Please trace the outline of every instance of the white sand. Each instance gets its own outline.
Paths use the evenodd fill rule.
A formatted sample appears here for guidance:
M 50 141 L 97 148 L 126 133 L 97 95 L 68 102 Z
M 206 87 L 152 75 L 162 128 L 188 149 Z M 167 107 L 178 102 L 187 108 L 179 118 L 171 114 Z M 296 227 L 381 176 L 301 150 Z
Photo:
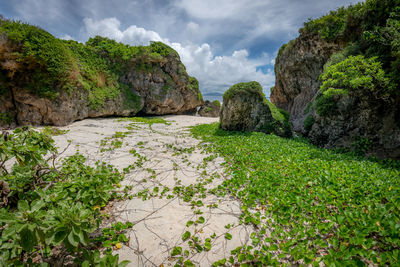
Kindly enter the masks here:
M 124 121 L 120 122 L 116 118 L 102 119 L 86 119 L 61 128 L 70 130 L 67 134 L 55 137 L 56 143 L 62 151 L 67 145 L 67 140 L 72 140 L 71 145 L 62 156 L 74 154 L 77 149 L 89 159 L 87 163 L 92 164 L 98 160 L 112 164 L 121 171 L 138 159 L 128 151 L 134 148 L 138 154 L 147 158 L 144 162 L 142 167 L 138 167 L 127 174 L 122 184 L 122 189 L 126 184 L 133 187 L 128 194 L 134 194 L 147 188 L 151 194 L 156 186 L 161 193 L 165 185 L 171 189 L 163 198 L 155 197 L 145 200 L 135 197 L 130 200 L 117 201 L 113 204 L 111 217 L 115 221 L 129 221 L 134 223 L 134 227 L 128 231 L 129 244 L 116 251 L 120 256 L 120 260 L 131 260 L 130 266 L 173 266 L 177 259 L 170 256 L 173 247 L 178 246 L 190 250 L 190 255 L 183 260 L 190 259 L 196 266 L 210 266 L 214 261 L 224 258 L 229 258 L 231 250 L 247 242 L 252 228 L 239 225 L 240 206 L 238 202 L 228 197 L 217 197 L 207 192 L 205 200 L 195 196 L 193 200 L 202 200 L 204 206 L 192 210 L 190 202 L 186 202 L 172 193 L 172 189 L 179 184 L 186 186 L 204 181 L 217 173 L 221 178 L 214 179 L 212 183 L 205 187 L 212 188 L 221 183 L 225 179 L 222 165 L 223 159 L 215 158 L 203 167 L 203 159 L 210 156 L 202 152 L 201 148 L 196 146 L 201 142 L 191 137 L 187 127 L 199 124 L 216 122 L 219 118 L 209 118 L 189 116 L 164 116 L 171 125 L 159 124 L 153 124 L 151 130 L 147 124 L 135 123 L 136 128 L 130 131 L 129 135 L 122 139 L 123 143 L 122 147 L 111 151 L 100 152 L 100 141 L 106 137 L 110 137 L 116 132 L 127 132 L 126 128 L 131 122 Z M 200 244 L 204 245 L 204 240 L 215 233 L 217 237 L 212 239 L 212 246 L 210 251 L 198 253 L 195 249 L 190 249 L 187 241 L 183 242 L 181 237 L 186 230 L 199 238 Z M 186 227 L 187 221 L 191 220 L 195 221 L 202 215 L 205 219 L 205 223 Z M 224 235 L 228 232 L 233 236 L 232 240 L 226 240 Z M 199 209 L 204 213 L 198 216 L 193 212 Z M 182 149 L 188 148 L 196 147 L 191 153 Z M 206 207 L 215 203 L 219 204 L 217 208 Z M 229 230 L 224 227 L 228 224 L 234 224 Z M 167 199 L 168 193 L 174 197 Z

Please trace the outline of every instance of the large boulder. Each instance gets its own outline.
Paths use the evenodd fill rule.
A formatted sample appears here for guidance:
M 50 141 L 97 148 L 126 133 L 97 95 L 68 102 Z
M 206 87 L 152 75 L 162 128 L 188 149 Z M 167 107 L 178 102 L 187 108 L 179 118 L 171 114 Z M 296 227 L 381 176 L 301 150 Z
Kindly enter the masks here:
M 67 41 L 56 38 L 44 30 L 27 24 L 0 19 L 0 127 L 6 128 L 21 125 L 66 125 L 74 121 L 90 117 L 113 116 L 133 116 L 139 112 L 150 115 L 179 114 L 194 110 L 203 103 L 197 80 L 189 76 L 176 51 L 161 42 L 154 42 L 147 46 L 132 47 L 100 36 L 90 39 L 84 44 L 73 41 Z
M 252 82 L 236 84 L 226 91 L 223 96 L 223 103 L 220 114 L 220 125 L 222 129 L 234 131 L 256 131 L 268 133 L 274 133 L 281 136 L 290 136 L 290 128 L 286 117 L 271 103 L 266 99 L 261 86 L 258 82 Z
M 220 110 L 221 108 L 221 104 L 218 100 L 210 101 L 206 100 L 204 104 L 204 105 L 201 106 L 198 112 L 199 115 L 203 117 L 219 117 Z

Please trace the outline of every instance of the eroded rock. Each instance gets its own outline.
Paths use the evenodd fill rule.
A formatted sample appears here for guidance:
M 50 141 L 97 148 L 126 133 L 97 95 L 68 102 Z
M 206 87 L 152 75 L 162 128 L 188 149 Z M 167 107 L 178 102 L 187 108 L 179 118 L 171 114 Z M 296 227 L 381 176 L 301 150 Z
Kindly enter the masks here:
M 225 130 L 238 131 L 256 131 L 268 133 L 274 133 L 281 136 L 286 136 L 290 135 L 290 129 L 288 129 L 288 123 L 284 121 L 280 121 L 273 117 L 270 107 L 271 106 L 275 108 L 272 103 L 268 103 L 268 101 L 263 94 L 261 85 L 257 82 L 250 82 L 248 83 L 239 83 L 233 86 L 227 91 L 224 94 L 224 99 L 220 114 L 220 118 L 221 128 Z M 274 110 L 274 112 L 279 112 L 278 110 Z

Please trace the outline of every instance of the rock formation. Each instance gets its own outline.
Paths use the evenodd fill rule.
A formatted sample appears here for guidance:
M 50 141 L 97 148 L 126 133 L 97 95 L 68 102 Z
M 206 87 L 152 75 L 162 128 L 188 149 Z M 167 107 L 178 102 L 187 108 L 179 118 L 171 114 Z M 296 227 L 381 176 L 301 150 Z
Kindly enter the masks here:
M 300 31 L 300 36 L 280 48 L 275 65 L 276 84 L 271 90 L 271 101 L 278 107 L 290 112 L 290 122 L 294 131 L 306 137 L 315 144 L 329 148 L 342 148 L 380 157 L 400 158 L 400 78 L 400 49 L 397 41 L 399 20 L 396 9 L 398 0 L 368 0 L 367 2 L 339 9 L 317 19 L 308 21 Z M 346 69 L 331 74 L 330 81 L 321 79 L 331 66 L 336 66 L 356 56 L 362 56 L 369 63 L 362 67 L 358 63 Z M 377 66 L 381 76 L 388 81 L 383 86 L 375 85 L 376 77 L 370 73 Z M 317 113 L 317 108 L 330 109 L 330 112 Z M 324 90 L 320 89 L 325 81 L 329 84 Z
M 213 101 L 213 102 L 206 100 L 204 104 L 204 105 L 201 106 L 198 112 L 199 115 L 203 117 L 219 117 L 219 115 L 221 107 L 221 103 L 217 100 Z
M 13 127 L 19 125 L 66 125 L 74 121 L 90 117 L 113 116 L 132 116 L 140 112 L 151 115 L 174 114 L 194 110 L 203 103 L 197 80 L 189 76 L 176 51 L 164 44 L 157 42 L 145 47 L 134 47 L 122 44 L 106 38 L 98 37 L 92 38 L 85 44 L 57 39 L 45 31 L 31 25 L 15 22 L 0 20 L 0 127 Z
M 225 92 L 223 96 L 223 103 L 220 114 L 220 118 L 221 128 L 225 130 L 246 131 L 256 131 L 268 133 L 274 133 L 281 136 L 285 136 L 290 135 L 290 130 L 284 116 L 277 110 L 275 106 L 266 99 L 261 86 L 258 82 L 249 82 L 247 83 L 238 83 Z M 272 107 L 275 110 L 271 110 Z
M 340 50 L 340 46 L 334 43 L 325 41 L 316 34 L 309 33 L 300 35 L 297 39 L 290 42 L 281 48 L 275 62 L 275 69 L 276 81 L 270 96 L 271 102 L 275 104 L 278 108 L 281 108 L 289 112 L 292 129 L 297 132 L 302 132 L 305 118 L 305 110 L 310 101 L 312 101 L 318 91 L 321 84 L 319 77 L 323 71 L 323 67 L 332 54 Z

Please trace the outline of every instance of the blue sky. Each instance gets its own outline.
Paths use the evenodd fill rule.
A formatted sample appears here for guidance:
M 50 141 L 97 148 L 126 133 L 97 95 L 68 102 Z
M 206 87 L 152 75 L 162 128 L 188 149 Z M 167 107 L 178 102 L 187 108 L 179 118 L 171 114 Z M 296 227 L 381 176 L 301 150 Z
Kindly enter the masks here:
M 133 45 L 146 45 L 152 40 L 165 42 L 177 50 L 189 74 L 199 79 L 200 89 L 203 93 L 222 93 L 235 83 L 255 80 L 261 83 L 266 94 L 269 95 L 269 89 L 274 83 L 273 65 L 276 54 L 281 45 L 298 36 L 298 30 L 308 18 L 315 18 L 341 6 L 359 2 L 355 0 L 168 0 L 11 0 L 0 0 L 0 13 L 6 18 L 20 20 L 39 26 L 57 37 L 85 42 L 91 36 L 100 35 L 112 38 L 118 41 Z

